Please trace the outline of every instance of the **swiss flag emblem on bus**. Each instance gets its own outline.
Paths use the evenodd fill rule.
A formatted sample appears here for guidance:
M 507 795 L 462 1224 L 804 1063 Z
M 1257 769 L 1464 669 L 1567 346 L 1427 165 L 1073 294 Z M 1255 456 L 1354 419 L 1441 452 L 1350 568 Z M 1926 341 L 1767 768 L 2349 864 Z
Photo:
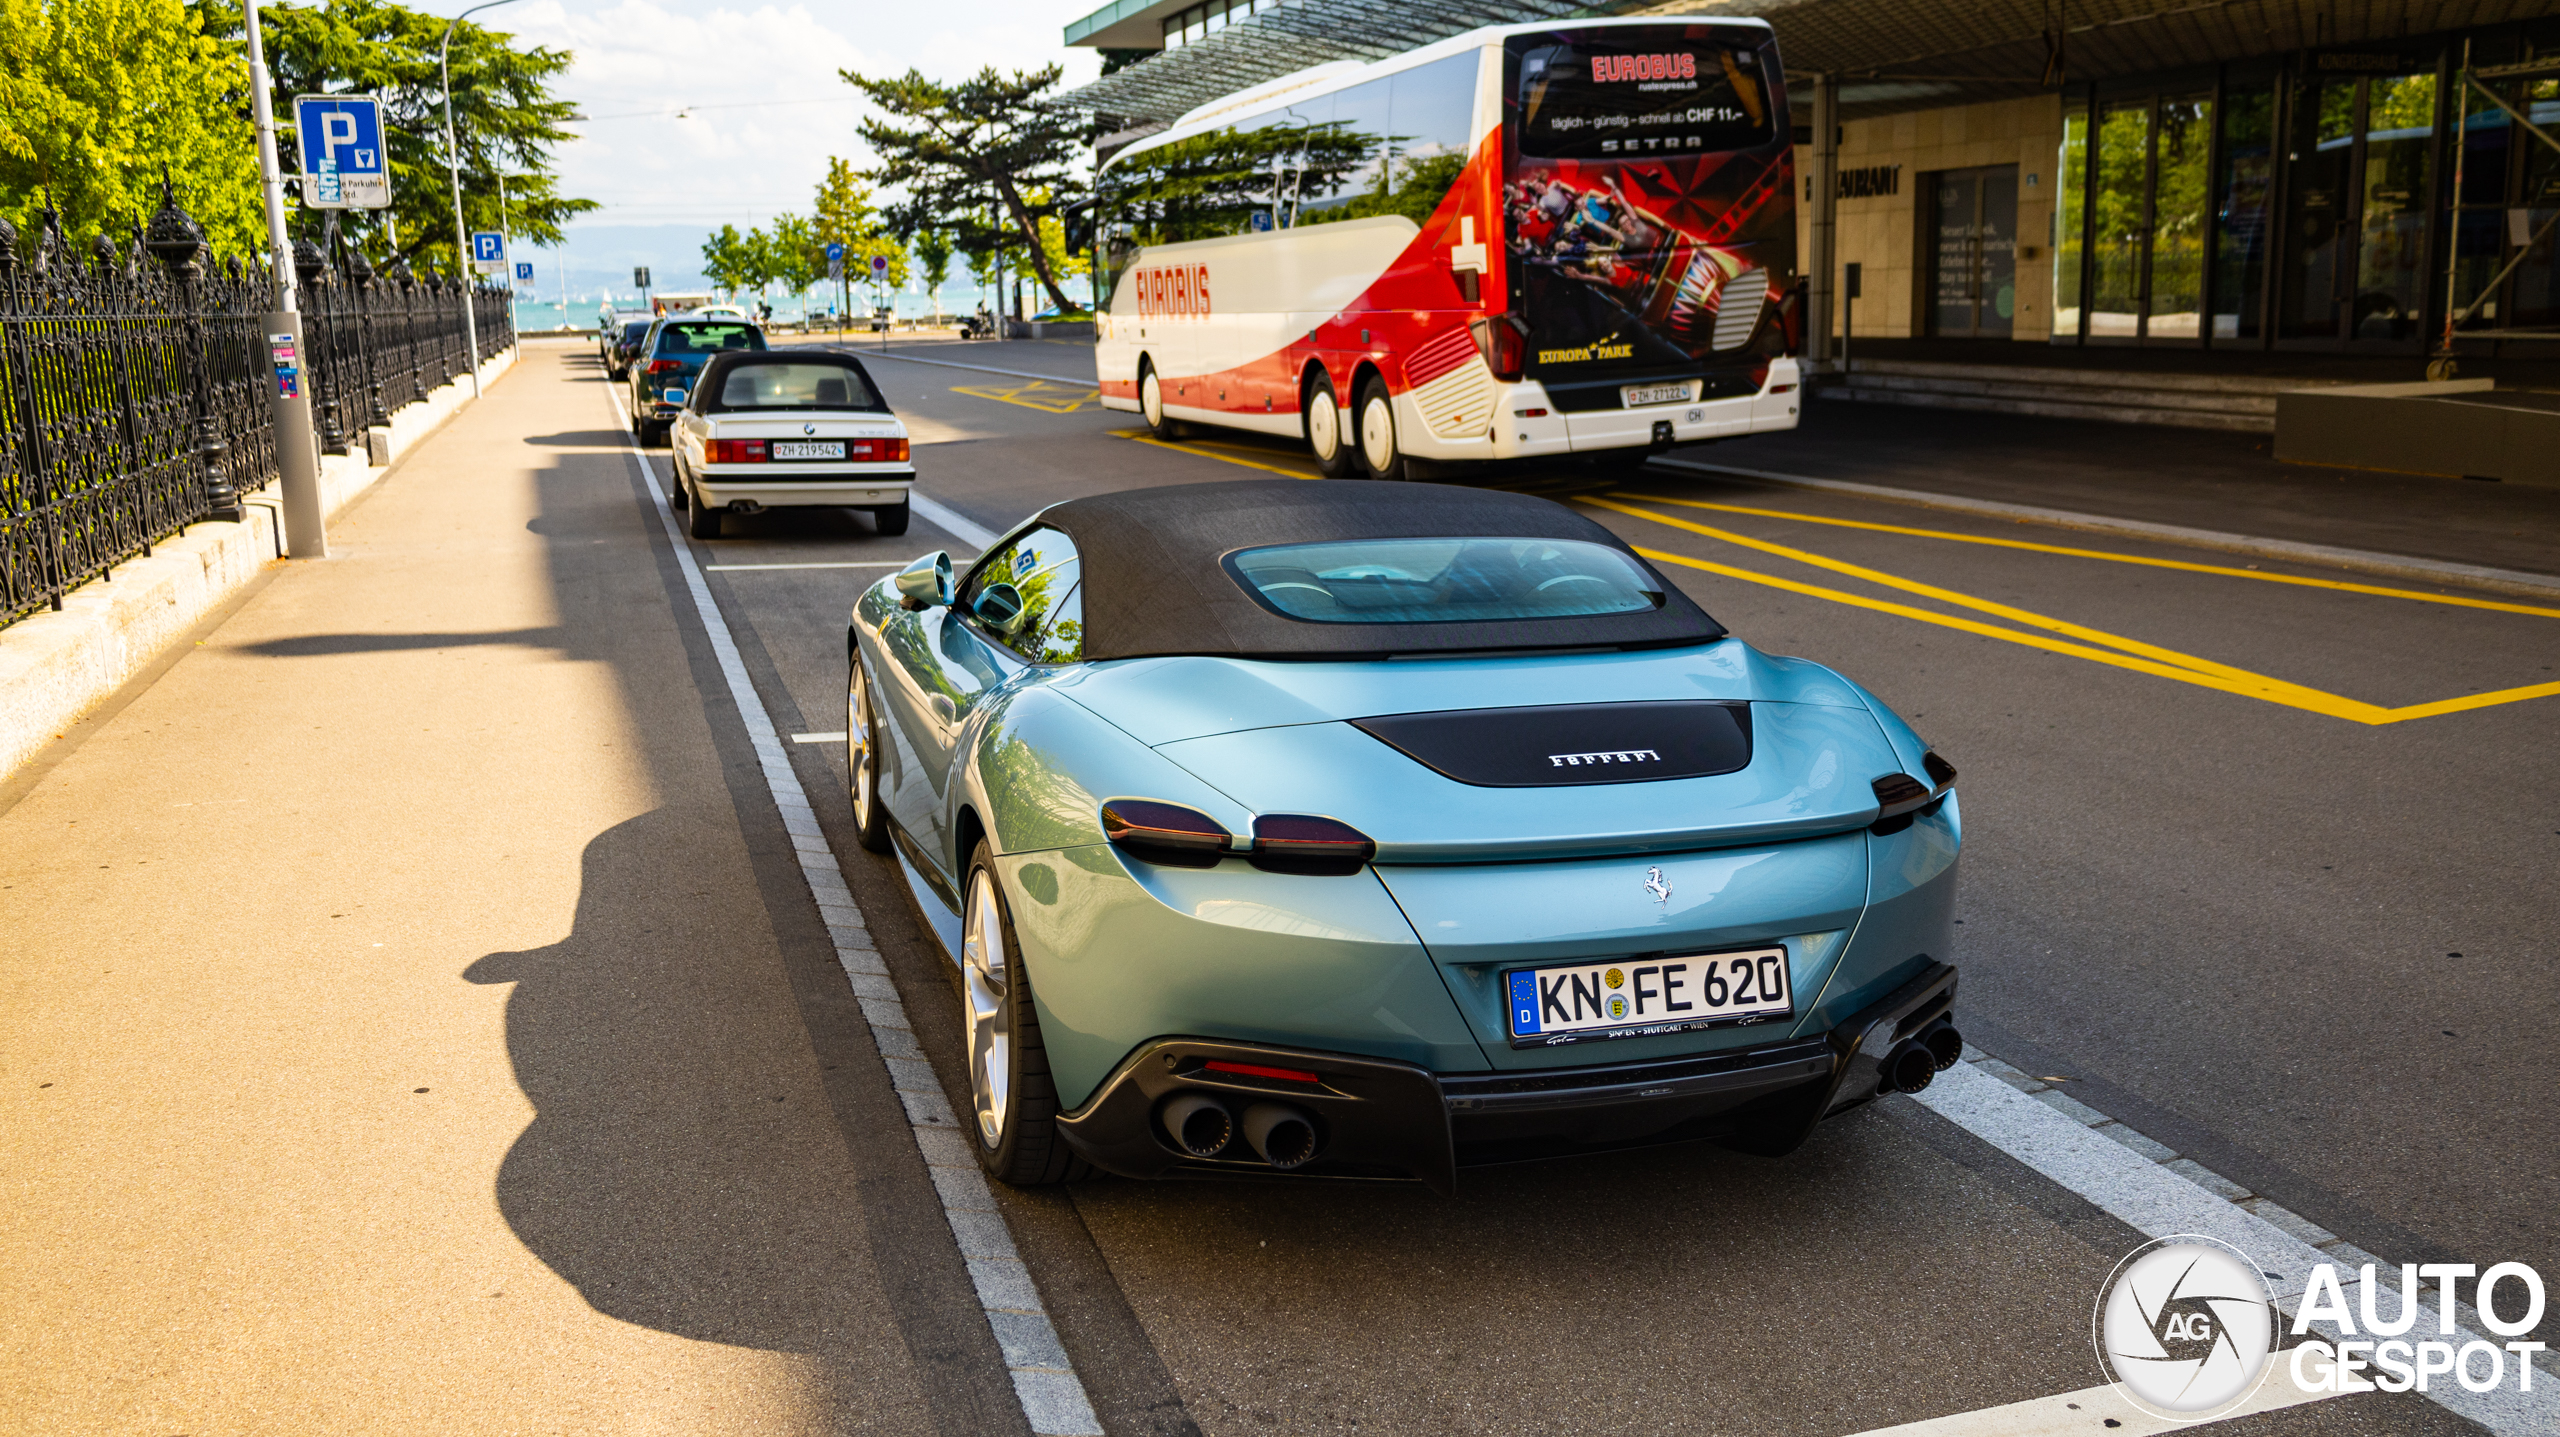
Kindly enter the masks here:
M 1207 316 L 1211 311 L 1209 265 L 1199 264 L 1147 266 L 1136 272 L 1136 293 L 1141 317 L 1173 316 Z

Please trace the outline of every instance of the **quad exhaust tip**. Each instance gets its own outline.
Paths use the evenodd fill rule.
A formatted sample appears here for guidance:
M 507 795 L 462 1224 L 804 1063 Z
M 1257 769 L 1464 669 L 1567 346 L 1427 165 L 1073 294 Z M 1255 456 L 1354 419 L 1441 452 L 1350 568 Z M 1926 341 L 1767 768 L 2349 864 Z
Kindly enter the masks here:
M 1916 1094 L 1927 1089 L 1937 1072 L 1952 1066 L 1961 1057 L 1963 1042 L 1959 1031 L 1942 1019 L 1893 1047 L 1881 1064 L 1880 1090 Z
M 1193 1156 L 1203 1158 L 1213 1157 L 1229 1145 L 1235 1134 L 1234 1120 L 1226 1107 L 1215 1098 L 1195 1093 L 1177 1095 L 1166 1103 L 1161 1114 L 1164 1127 L 1181 1149 Z
M 1287 1170 L 1302 1166 L 1316 1155 L 1318 1144 L 1313 1120 L 1295 1107 L 1268 1102 L 1254 1104 L 1245 1111 L 1242 1124 L 1246 1138 L 1256 1152 L 1275 1169 Z

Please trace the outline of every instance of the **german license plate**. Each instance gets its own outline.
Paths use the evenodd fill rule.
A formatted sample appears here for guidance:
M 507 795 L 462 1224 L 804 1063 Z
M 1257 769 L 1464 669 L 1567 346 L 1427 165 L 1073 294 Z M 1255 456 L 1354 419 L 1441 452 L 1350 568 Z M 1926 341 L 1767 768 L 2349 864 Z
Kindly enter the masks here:
M 776 441 L 769 446 L 772 458 L 778 461 L 803 460 L 843 460 L 847 451 L 842 440 L 829 441 Z
M 1769 1022 L 1793 1016 L 1787 949 L 1781 947 L 1708 954 L 1674 955 L 1505 972 L 1509 1037 L 1513 1047 L 1547 1046 L 1574 1042 L 1667 1034 L 1721 1026 Z
M 1622 386 L 1623 405 L 1630 408 L 1657 404 L 1684 403 L 1691 401 L 1693 391 L 1690 382 L 1643 386 Z

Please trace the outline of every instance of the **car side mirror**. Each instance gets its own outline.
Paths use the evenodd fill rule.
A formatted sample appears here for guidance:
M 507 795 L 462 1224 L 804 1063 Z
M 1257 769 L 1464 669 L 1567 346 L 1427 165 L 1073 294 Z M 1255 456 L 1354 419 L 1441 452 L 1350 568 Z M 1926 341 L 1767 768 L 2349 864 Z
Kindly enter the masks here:
M 986 585 L 973 601 L 972 611 L 975 618 L 1000 637 L 1011 639 L 1024 617 L 1025 603 L 1019 589 L 1008 583 L 999 582 Z
M 895 584 L 906 610 L 915 611 L 949 605 L 952 597 L 953 568 L 947 551 L 936 551 L 913 562 L 895 576 Z

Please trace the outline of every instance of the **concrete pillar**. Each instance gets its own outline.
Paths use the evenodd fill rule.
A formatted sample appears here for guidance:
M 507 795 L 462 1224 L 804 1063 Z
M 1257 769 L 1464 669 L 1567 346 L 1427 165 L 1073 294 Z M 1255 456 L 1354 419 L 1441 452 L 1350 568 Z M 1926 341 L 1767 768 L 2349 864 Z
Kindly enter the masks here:
M 1809 282 L 1805 320 L 1807 359 L 1812 372 L 1825 373 L 1831 369 L 1835 350 L 1833 339 L 1836 289 L 1839 264 L 1836 235 L 1839 118 L 1837 77 L 1827 73 L 1815 77 L 1813 120 L 1815 139 L 1810 167 L 1811 207 L 1806 271 Z

